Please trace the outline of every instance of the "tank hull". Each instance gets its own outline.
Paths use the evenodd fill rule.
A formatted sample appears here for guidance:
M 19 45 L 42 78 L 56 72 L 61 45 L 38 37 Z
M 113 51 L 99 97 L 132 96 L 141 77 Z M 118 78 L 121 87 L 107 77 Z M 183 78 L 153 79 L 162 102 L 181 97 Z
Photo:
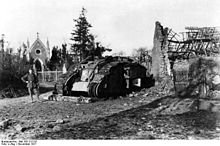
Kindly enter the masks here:
M 139 90 L 147 87 L 151 84 L 152 86 L 153 80 L 152 76 L 148 77 L 147 75 L 147 71 L 145 67 L 127 58 L 117 57 L 110 57 L 97 61 L 93 61 L 85 64 L 81 64 L 79 68 L 65 81 L 63 91 L 64 95 L 73 95 L 75 94 L 80 95 L 81 92 L 83 96 L 88 96 L 92 97 L 101 98 L 113 97 L 122 96 L 129 93 L 133 91 Z

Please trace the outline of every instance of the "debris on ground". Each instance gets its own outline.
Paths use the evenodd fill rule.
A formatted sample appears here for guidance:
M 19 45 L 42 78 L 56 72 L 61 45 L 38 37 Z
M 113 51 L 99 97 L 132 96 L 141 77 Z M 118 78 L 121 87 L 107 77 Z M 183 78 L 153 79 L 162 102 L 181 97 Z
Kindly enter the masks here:
M 78 103 L 91 103 L 92 99 L 91 101 L 92 98 L 88 97 L 84 97 L 82 96 L 78 97 L 74 96 L 67 96 L 57 95 L 56 99 L 58 100 L 50 100 L 49 98 L 50 94 L 49 96 L 44 96 L 43 98 L 44 100 L 55 101 L 66 101 Z
M 35 102 L 31 104 L 20 104 L 2 107 L 0 113 L 6 119 L 12 119 L 17 122 L 10 124 L 5 131 L 0 132 L 0 138 L 5 139 L 15 139 L 19 138 L 24 139 L 205 139 L 215 139 L 219 137 L 218 126 L 218 119 L 216 114 L 208 110 L 204 111 L 200 110 L 209 107 L 210 104 L 199 101 L 194 98 L 176 98 L 172 89 L 172 84 L 166 84 L 169 82 L 162 82 L 162 83 L 148 89 L 143 89 L 139 91 L 120 98 L 109 100 L 101 100 L 96 102 L 92 102 L 88 104 L 82 104 L 79 101 L 80 98 L 82 102 L 84 97 L 73 98 L 71 97 L 60 97 L 60 99 L 64 98 L 65 100 L 52 101 L 44 100 L 41 102 Z M 48 93 L 40 96 L 42 99 L 52 93 Z M 196 107 L 202 108 L 198 110 Z M 18 128 L 12 128 L 16 126 Z
M 4 129 L 3 130 L 7 128 L 9 124 L 9 119 L 4 119 L 6 120 L 0 121 L 0 129 Z
M 24 132 L 27 128 L 22 126 L 19 124 L 18 124 L 14 126 L 15 129 L 20 132 Z
M 59 119 L 55 122 L 58 124 L 63 124 L 64 122 L 64 120 L 63 119 Z
M 53 131 L 56 131 L 54 132 L 59 131 L 62 129 L 61 126 L 57 125 L 54 127 L 53 126 Z

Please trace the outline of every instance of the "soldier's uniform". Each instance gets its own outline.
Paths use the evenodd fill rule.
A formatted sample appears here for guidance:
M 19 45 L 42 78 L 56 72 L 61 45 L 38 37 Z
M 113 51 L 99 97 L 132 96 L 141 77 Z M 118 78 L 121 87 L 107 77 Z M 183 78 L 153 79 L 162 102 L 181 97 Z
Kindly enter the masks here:
M 36 94 L 39 101 L 39 85 L 37 76 L 33 73 L 28 73 L 21 78 L 23 82 L 27 83 L 27 86 L 29 94 L 31 96 L 32 102 L 33 100 L 33 94 Z

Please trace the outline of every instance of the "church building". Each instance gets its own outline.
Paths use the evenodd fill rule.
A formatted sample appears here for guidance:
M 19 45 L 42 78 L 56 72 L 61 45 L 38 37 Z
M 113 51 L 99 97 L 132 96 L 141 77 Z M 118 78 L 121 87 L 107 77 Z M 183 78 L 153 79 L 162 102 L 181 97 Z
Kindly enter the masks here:
M 40 39 L 39 37 L 39 33 L 37 33 L 37 38 L 31 46 L 30 48 L 29 43 L 29 39 L 27 42 L 28 51 L 27 52 L 28 58 L 33 60 L 33 66 L 36 70 L 37 71 L 44 71 L 46 67 L 46 63 L 50 58 L 50 53 L 49 42 L 47 38 L 46 47 Z

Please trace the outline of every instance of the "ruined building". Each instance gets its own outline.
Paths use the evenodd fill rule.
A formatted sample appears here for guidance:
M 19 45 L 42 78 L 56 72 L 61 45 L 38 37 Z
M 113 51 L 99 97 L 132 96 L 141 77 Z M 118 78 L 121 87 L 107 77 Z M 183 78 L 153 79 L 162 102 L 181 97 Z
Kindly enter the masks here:
M 220 80 L 213 82 L 216 78 L 220 77 L 220 65 L 219 61 L 220 45 L 220 35 L 218 27 L 186 27 L 186 32 L 180 33 L 176 33 L 169 28 L 165 28 L 158 22 L 156 22 L 154 37 L 154 46 L 152 52 L 152 68 L 151 72 L 158 83 L 169 78 L 173 80 L 174 86 L 176 92 L 185 91 L 190 94 L 197 90 L 200 94 L 201 92 L 200 97 L 206 97 L 208 89 L 212 90 L 216 87 L 220 85 Z

